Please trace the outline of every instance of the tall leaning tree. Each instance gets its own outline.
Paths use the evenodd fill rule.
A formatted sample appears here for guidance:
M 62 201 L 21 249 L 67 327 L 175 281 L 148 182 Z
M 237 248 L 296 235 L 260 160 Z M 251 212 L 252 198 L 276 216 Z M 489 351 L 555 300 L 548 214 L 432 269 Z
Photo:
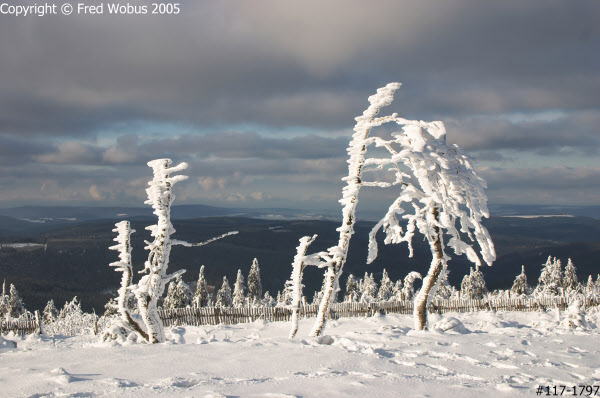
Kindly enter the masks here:
M 457 255 L 465 254 L 478 268 L 481 264 L 480 255 L 489 266 L 495 259 L 495 249 L 487 229 L 481 224 L 482 218 L 489 217 L 484 190 L 486 183 L 475 171 L 470 160 L 457 145 L 447 145 L 445 127 L 441 121 L 428 122 L 408 120 L 394 116 L 388 120 L 402 127 L 399 131 L 393 131 L 384 137 L 376 136 L 365 140 L 365 146 L 373 145 L 381 150 L 386 156 L 365 159 L 363 173 L 373 172 L 379 176 L 391 172 L 392 177 L 362 184 L 384 188 L 396 185 L 401 188 L 398 198 L 390 205 L 386 214 L 375 226 L 370 234 L 368 264 L 377 257 L 376 233 L 381 230 L 385 235 L 385 244 L 407 242 L 412 257 L 412 239 L 417 231 L 425 237 L 431 250 L 432 260 L 427 274 L 424 278 L 422 287 L 415 298 L 414 315 L 415 330 L 427 330 L 427 307 L 432 298 L 450 259 L 446 252 L 448 247 Z M 479 251 L 473 247 L 475 243 L 479 246 Z
M 310 333 L 313 337 L 322 335 L 334 293 L 338 292 L 339 280 L 346 261 L 351 238 L 354 233 L 355 216 L 360 188 L 365 185 L 362 178 L 362 170 L 365 163 L 365 156 L 367 151 L 369 135 L 372 128 L 379 126 L 392 120 L 396 115 L 381 117 L 377 116 L 382 107 L 391 104 L 394 92 L 400 87 L 400 83 L 391 83 L 385 87 L 378 89 L 377 93 L 369 98 L 370 105 L 361 116 L 357 117 L 352 139 L 347 150 L 349 155 L 348 166 L 348 175 L 342 179 L 346 183 L 342 193 L 342 197 L 339 201 L 342 205 L 342 224 L 337 230 L 339 234 L 339 240 L 337 245 L 330 248 L 325 252 L 308 255 L 306 253 L 308 246 L 316 239 L 316 235 L 312 237 L 303 237 L 300 241 L 294 261 L 292 274 L 294 297 L 301 297 L 301 277 L 304 266 L 313 265 L 326 269 L 325 273 L 321 299 L 316 321 Z M 299 310 L 298 305 L 299 300 L 295 300 L 292 309 L 296 314 Z M 297 327 L 293 324 L 291 336 L 295 335 Z

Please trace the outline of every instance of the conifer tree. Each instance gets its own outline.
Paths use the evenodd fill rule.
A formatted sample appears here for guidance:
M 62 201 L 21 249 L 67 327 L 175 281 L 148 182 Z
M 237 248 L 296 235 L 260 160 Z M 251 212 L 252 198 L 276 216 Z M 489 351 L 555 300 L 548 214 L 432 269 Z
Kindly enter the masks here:
M 487 292 L 487 287 L 486 287 L 482 272 L 477 268 L 475 269 L 471 267 L 469 275 L 465 275 L 461 284 L 461 296 L 470 299 L 482 299 Z
M 14 284 L 10 284 L 9 303 L 9 317 L 17 318 L 26 312 L 26 310 L 23 301 L 20 296 Z
M 558 296 L 562 291 L 563 281 L 563 277 L 561 261 L 555 258 L 549 256 L 541 271 L 537 286 L 534 292 L 535 296 Z
M 361 302 L 368 303 L 375 301 L 378 292 L 377 285 L 375 281 L 372 273 L 370 274 L 366 273 L 362 283 L 362 292 L 360 300 Z
M 178 275 L 174 280 L 169 283 L 168 292 L 163 304 L 163 308 L 168 309 L 185 308 L 193 305 L 193 296 L 191 291 L 188 285 L 182 279 L 181 275 Z
M 248 298 L 249 302 L 254 306 L 260 305 L 263 297 L 261 280 L 260 277 L 260 270 L 257 258 L 254 258 L 248 277 Z
M 516 277 L 514 282 L 511 288 L 511 293 L 518 295 L 527 295 L 531 293 L 531 288 L 528 284 L 527 277 L 525 271 L 524 265 L 522 265 L 522 270 L 520 274 Z
M 580 290 L 579 288 L 579 284 L 576 272 L 576 268 L 573 263 L 570 257 L 564 271 L 563 288 L 568 291 L 576 291 Z
M 344 302 L 358 302 L 360 298 L 359 284 L 352 273 L 348 277 L 346 285 L 346 292 L 344 298 Z
M 223 281 L 222 285 L 217 294 L 215 305 L 217 307 L 232 307 L 233 299 L 231 289 L 227 279 L 227 277 L 223 277 Z
M 453 296 L 455 292 L 455 288 L 449 284 L 448 279 L 449 274 L 449 270 L 446 269 L 439 277 L 438 286 L 434 295 L 434 298 L 438 299 L 442 299 L 444 300 L 449 299 Z
M 49 300 L 43 311 L 43 315 L 42 319 L 43 323 L 48 324 L 53 322 L 57 319 L 58 315 L 58 311 L 53 300 Z
M 9 306 L 10 296 L 7 294 L 6 289 L 6 282 L 4 279 L 2 289 L 2 293 L 0 297 L 0 317 L 3 318 L 8 318 L 10 311 L 10 304 Z
M 238 271 L 233 293 L 233 307 L 243 307 L 245 303 L 245 291 L 244 280 L 241 269 L 238 269 Z
M 401 278 L 395 282 L 392 292 L 392 299 L 396 301 L 401 301 L 403 300 L 402 291 L 403 286 Z
M 266 307 L 274 307 L 276 303 L 275 301 L 268 291 L 264 293 L 263 300 L 263 305 Z
M 392 296 L 393 292 L 393 288 L 394 286 L 390 279 L 386 270 L 384 268 L 382 278 L 379 290 L 377 294 L 377 301 L 382 302 L 389 301 Z
M 199 272 L 199 278 L 197 284 L 195 293 L 193 299 L 193 305 L 196 307 L 206 307 L 208 304 L 209 297 L 207 289 L 207 283 L 204 274 L 205 265 L 202 265 Z

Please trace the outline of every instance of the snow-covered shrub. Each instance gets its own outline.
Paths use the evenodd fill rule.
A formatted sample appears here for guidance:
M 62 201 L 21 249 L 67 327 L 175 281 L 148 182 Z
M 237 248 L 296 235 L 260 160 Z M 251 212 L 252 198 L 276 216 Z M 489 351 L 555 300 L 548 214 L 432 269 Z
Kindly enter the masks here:
M 579 300 L 575 300 L 570 304 L 565 312 L 565 317 L 560 324 L 562 328 L 569 329 L 585 329 L 589 327 L 586 321 L 586 315 L 585 311 L 581 307 L 581 303 Z
M 64 306 L 60 311 L 55 321 L 44 325 L 44 333 L 49 336 L 58 335 L 67 336 L 71 336 L 94 333 L 96 318 L 95 314 L 84 313 L 81 308 L 81 305 L 75 296 L 71 302 L 66 302 Z
M 43 311 L 43 313 L 42 320 L 44 324 L 48 324 L 53 322 L 57 319 L 58 315 L 58 311 L 54 303 L 54 300 L 49 300 Z
M 433 325 L 433 330 L 440 332 L 448 333 L 463 334 L 467 334 L 471 332 L 463 325 L 461 321 L 456 318 L 452 317 L 444 317 Z

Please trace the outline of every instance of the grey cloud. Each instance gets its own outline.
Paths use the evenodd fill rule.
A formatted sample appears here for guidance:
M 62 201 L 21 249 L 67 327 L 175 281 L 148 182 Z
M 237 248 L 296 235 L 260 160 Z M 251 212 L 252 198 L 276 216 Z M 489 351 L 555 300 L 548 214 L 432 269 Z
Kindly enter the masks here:
M 426 3 L 382 1 L 367 5 L 362 1 L 305 2 L 301 4 L 276 1 L 240 3 L 185 3 L 183 15 L 171 19 L 74 17 L 67 19 L 39 18 L 35 24 L 23 24 L 15 18 L 4 18 L 0 27 L 0 47 L 4 55 L 0 75 L 9 77 L 0 83 L 0 131 L 45 134 L 94 134 L 99 127 L 122 121 L 180 121 L 201 124 L 230 123 L 256 123 L 274 126 L 295 125 L 337 128 L 352 126 L 354 117 L 362 112 L 373 89 L 395 79 L 407 82 L 401 93 L 401 108 L 409 117 L 438 118 L 454 114 L 537 110 L 547 107 L 573 109 L 598 107 L 600 33 L 595 27 L 600 5 L 594 1 L 566 2 L 545 0 L 515 3 L 486 3 L 485 7 L 473 1 L 446 0 Z

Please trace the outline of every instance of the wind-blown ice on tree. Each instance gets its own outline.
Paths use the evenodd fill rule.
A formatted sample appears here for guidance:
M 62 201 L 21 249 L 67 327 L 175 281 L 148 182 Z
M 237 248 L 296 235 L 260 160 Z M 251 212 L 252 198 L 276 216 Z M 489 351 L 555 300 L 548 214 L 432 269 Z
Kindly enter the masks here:
M 135 286 L 130 284 L 128 288 L 120 290 L 119 302 L 122 300 L 121 296 L 123 292 L 125 297 L 128 290 L 134 293 L 138 303 L 138 308 L 144 327 L 139 323 L 128 322 L 137 333 L 150 343 L 156 343 L 165 341 L 164 327 L 158 312 L 158 300 L 163 295 L 166 283 L 186 271 L 182 269 L 168 276 L 167 272 L 171 248 L 174 244 L 190 247 L 202 246 L 223 237 L 238 233 L 236 231 L 230 232 L 203 242 L 194 244 L 183 241 L 171 239 L 171 235 L 176 232 L 171 222 L 170 213 L 175 196 L 172 192 L 173 185 L 180 181 L 187 179 L 185 175 L 172 175 L 185 169 L 189 166 L 185 162 L 171 168 L 172 159 L 157 159 L 147 163 L 153 170 L 153 179 L 148 183 L 149 187 L 146 191 L 148 198 L 145 204 L 151 204 L 158 219 L 157 224 L 147 227 L 154 239 L 152 242 L 146 241 L 146 249 L 150 251 L 142 273 L 146 273 Z M 116 263 L 126 273 L 130 271 L 127 265 L 121 264 L 123 258 L 131 262 L 129 249 L 123 245 L 115 246 L 120 252 L 121 261 Z M 131 309 L 125 308 L 131 320 Z M 124 273 L 123 280 L 130 279 Z M 117 231 L 121 234 L 121 230 L 117 224 Z M 121 238 L 128 240 L 129 236 Z
M 339 234 L 339 240 L 337 245 L 329 248 L 327 252 L 322 252 L 312 255 L 299 256 L 311 260 L 311 264 L 306 263 L 302 266 L 313 265 L 326 269 L 325 273 L 321 299 L 316 320 L 310 334 L 317 337 L 323 332 L 331 304 L 333 295 L 337 292 L 339 285 L 339 279 L 346 261 L 351 237 L 354 233 L 354 226 L 356 219 L 355 213 L 358 202 L 358 193 L 363 184 L 362 173 L 368 144 L 367 140 L 372 128 L 384 124 L 396 116 L 377 117 L 380 109 L 393 101 L 393 93 L 400 87 L 400 83 L 390 83 L 385 87 L 378 90 L 376 94 L 368 98 L 370 105 L 361 116 L 357 117 L 353 136 L 347 151 L 349 155 L 348 165 L 348 176 L 342 179 L 347 183 L 342 192 L 342 224 L 337 230 Z M 306 254 L 306 248 L 301 245 L 297 248 L 302 248 Z M 320 261 L 314 261 L 316 256 Z
M 390 170 L 394 176 L 394 181 L 363 181 L 361 185 L 385 188 L 397 185 L 401 186 L 400 195 L 390 206 L 386 214 L 371 231 L 370 237 L 368 263 L 372 262 L 377 256 L 376 234 L 380 230 L 385 232 L 385 244 L 407 242 L 412 257 L 412 240 L 416 230 L 423 234 L 429 243 L 433 259 L 420 291 L 415 300 L 415 329 L 427 329 L 427 306 L 433 296 L 440 275 L 445 271 L 449 258 L 445 251 L 447 245 L 458 255 L 463 254 L 478 267 L 482 263 L 472 244 L 476 242 L 479 246 L 481 256 L 490 266 L 495 259 L 495 250 L 488 232 L 481 222 L 482 217 L 489 217 L 484 190 L 485 181 L 477 175 L 468 157 L 455 145 L 447 145 L 445 127 L 441 121 L 429 122 L 402 119 L 394 114 L 384 121 L 401 125 L 403 130 L 391 133 L 391 138 L 372 137 L 364 139 L 363 146 L 374 145 L 388 152 L 389 156 L 365 159 L 363 172 Z M 444 243 L 444 234 L 448 234 L 450 239 Z M 405 208 L 411 208 L 413 213 L 407 212 Z

